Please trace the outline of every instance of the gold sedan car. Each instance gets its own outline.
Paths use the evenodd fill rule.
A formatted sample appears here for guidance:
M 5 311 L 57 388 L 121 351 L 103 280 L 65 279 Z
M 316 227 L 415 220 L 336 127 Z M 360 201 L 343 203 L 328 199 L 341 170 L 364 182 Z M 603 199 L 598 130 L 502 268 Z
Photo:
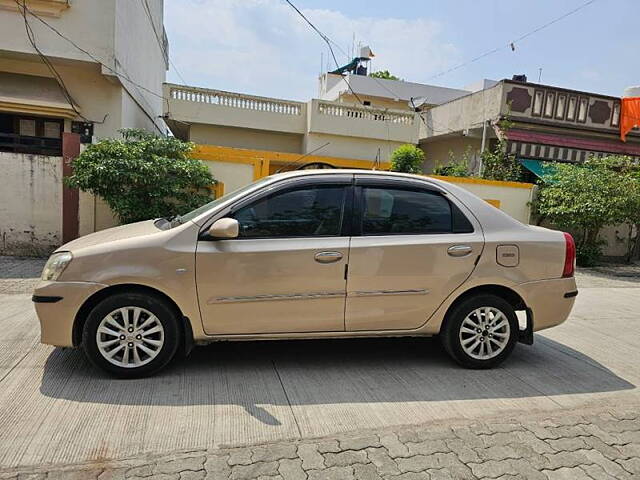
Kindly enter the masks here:
M 306 170 L 270 176 L 179 217 L 145 221 L 90 234 L 62 246 L 50 257 L 33 297 L 40 322 L 42 343 L 65 347 L 82 347 L 93 364 L 120 377 L 148 376 L 166 366 L 178 353 L 187 354 L 195 344 L 226 340 L 393 336 L 439 336 L 447 352 L 464 367 L 487 368 L 499 364 L 511 353 L 517 342 L 533 343 L 533 332 L 560 324 L 569 316 L 577 293 L 574 277 L 575 247 L 570 234 L 522 224 L 467 191 L 446 182 L 419 176 L 360 170 Z

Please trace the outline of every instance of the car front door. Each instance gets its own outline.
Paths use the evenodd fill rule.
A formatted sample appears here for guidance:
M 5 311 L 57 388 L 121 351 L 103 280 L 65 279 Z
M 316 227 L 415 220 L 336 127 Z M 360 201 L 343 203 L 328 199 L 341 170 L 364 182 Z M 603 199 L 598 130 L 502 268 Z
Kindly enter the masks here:
M 199 302 L 205 333 L 210 334 L 259 334 L 344 331 L 344 314 L 346 291 L 345 266 L 348 260 L 349 246 L 348 234 L 353 175 L 337 175 L 323 176 L 318 174 L 281 182 L 249 199 L 242 200 L 225 215 L 239 221 L 240 231 L 238 238 L 221 240 L 202 238 L 198 243 L 196 255 L 196 278 Z
M 418 328 L 424 323 L 452 291 L 462 284 L 472 272 L 483 247 L 484 239 L 480 226 L 463 205 L 446 193 L 425 183 L 380 179 L 365 175 L 356 178 L 354 209 L 357 214 L 350 250 L 345 321 L 347 331 L 408 330 Z

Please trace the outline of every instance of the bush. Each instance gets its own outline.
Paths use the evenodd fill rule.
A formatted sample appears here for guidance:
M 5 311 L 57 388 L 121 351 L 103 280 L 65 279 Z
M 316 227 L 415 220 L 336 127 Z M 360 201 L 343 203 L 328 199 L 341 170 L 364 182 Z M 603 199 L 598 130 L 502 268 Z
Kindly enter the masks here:
M 407 173 L 423 173 L 423 164 L 425 159 L 424 152 L 419 148 L 411 144 L 405 144 L 397 148 L 391 155 L 391 171 Z
M 188 156 L 194 145 L 171 137 L 159 137 L 140 130 L 129 129 L 120 131 L 124 139 L 105 139 L 87 147 L 73 162 L 73 175 L 65 179 L 68 186 L 86 191 L 103 198 L 122 223 L 128 223 L 155 218 L 185 213 L 198 207 L 211 200 L 207 188 L 215 182 L 205 164 Z
M 599 260 L 602 256 L 602 250 L 603 242 L 597 242 L 594 244 L 584 244 L 576 246 L 576 262 L 578 266 L 585 267 L 592 267 L 597 265 Z
M 437 175 L 457 177 L 468 177 L 472 176 L 471 172 L 469 171 L 470 159 L 472 155 L 472 148 L 469 144 L 463 153 L 460 159 L 456 158 L 452 151 L 449 151 L 449 161 L 446 165 L 437 164 L 434 170 L 434 174 Z
M 486 179 L 502 181 L 512 181 L 519 182 L 523 181 L 525 170 L 515 157 L 507 153 L 507 140 L 504 134 L 511 128 L 512 124 L 509 120 L 503 119 L 498 124 L 504 135 L 499 137 L 493 149 L 487 149 L 481 153 L 482 165 L 482 177 Z

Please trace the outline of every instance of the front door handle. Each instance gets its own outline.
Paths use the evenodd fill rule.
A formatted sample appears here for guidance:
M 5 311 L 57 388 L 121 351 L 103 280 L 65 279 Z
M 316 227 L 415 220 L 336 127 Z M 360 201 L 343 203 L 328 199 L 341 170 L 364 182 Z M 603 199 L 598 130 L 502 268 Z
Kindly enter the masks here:
M 456 245 L 449 247 L 447 250 L 448 255 L 455 257 L 460 257 L 468 255 L 473 251 L 472 247 L 468 245 Z
M 343 255 L 341 252 L 335 251 L 323 251 L 315 254 L 314 258 L 316 262 L 323 263 L 331 263 L 336 262 L 342 259 Z

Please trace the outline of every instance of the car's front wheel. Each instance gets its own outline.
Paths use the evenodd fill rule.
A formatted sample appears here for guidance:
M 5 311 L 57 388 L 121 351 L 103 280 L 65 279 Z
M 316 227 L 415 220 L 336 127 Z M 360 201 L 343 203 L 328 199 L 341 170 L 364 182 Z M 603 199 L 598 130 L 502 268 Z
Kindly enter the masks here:
M 517 342 L 519 331 L 517 316 L 511 304 L 502 298 L 491 294 L 480 294 L 468 298 L 457 305 L 449 312 L 441 334 L 442 343 L 446 351 L 461 365 L 468 368 L 491 368 L 505 360 L 511 353 Z
M 138 292 L 134 293 L 118 293 L 106 298 L 96 305 L 90 313 L 84 325 L 82 343 L 84 351 L 91 362 L 98 367 L 118 377 L 129 378 L 148 376 L 163 368 L 175 355 L 179 344 L 180 332 L 175 312 L 167 302 L 158 297 Z

